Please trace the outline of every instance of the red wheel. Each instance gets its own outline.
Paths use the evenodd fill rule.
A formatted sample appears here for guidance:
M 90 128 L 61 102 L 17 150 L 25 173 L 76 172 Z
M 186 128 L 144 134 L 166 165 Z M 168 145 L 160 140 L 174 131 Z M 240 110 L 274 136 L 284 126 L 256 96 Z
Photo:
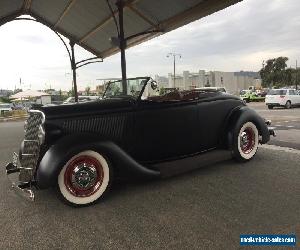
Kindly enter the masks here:
M 110 179 L 110 173 L 108 164 L 106 160 L 103 156 L 98 153 L 94 151 L 84 151 L 72 157 L 65 165 L 62 169 L 58 177 L 58 185 L 60 192 L 65 200 L 72 204 L 77 205 L 86 205 L 92 203 L 100 198 L 106 190 L 108 186 Z
M 246 161 L 252 159 L 256 153 L 258 148 L 259 139 L 259 135 L 258 130 L 255 124 L 251 122 L 246 122 L 241 126 L 239 132 L 238 130 L 237 137 L 233 140 L 235 140 L 233 151 L 234 157 L 238 160 L 242 161 Z
M 240 145 L 241 151 L 245 154 L 250 154 L 253 149 L 255 145 L 255 133 L 253 129 L 254 128 L 248 127 L 247 126 L 241 134 L 240 137 Z

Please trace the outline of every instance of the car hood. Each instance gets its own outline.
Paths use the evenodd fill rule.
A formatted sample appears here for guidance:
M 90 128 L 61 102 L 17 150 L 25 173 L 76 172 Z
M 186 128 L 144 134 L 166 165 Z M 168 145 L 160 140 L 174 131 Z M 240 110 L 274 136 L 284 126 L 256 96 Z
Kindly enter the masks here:
M 114 98 L 112 99 L 105 99 L 94 101 L 89 102 L 72 104 L 68 104 L 56 106 L 41 107 L 40 109 L 45 115 L 47 119 L 54 119 L 72 117 L 77 116 L 75 117 L 85 116 L 90 115 L 88 116 L 114 112 L 127 111 L 132 108 L 135 102 L 134 99 Z

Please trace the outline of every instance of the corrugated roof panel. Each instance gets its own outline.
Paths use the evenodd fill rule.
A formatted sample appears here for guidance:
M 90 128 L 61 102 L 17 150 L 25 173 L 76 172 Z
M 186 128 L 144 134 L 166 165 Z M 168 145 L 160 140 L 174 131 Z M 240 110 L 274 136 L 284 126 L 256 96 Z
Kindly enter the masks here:
M 21 8 L 23 4 L 23 0 L 4 0 L 0 1 L 0 18 L 5 17 L 21 9 Z
M 98 56 L 102 55 L 106 57 L 111 55 L 119 50 L 109 42 L 109 38 L 113 36 L 117 36 L 116 29 L 110 10 L 106 4 L 106 0 L 0 0 L 0 25 L 5 23 L 22 14 L 29 14 L 34 17 L 40 22 L 57 31 L 68 38 L 76 42 L 83 47 Z M 243 0 L 123 0 L 125 5 L 124 14 L 124 28 L 126 37 L 139 33 L 147 31 L 155 28 L 153 26 L 163 29 L 163 34 L 181 26 L 225 8 Z M 152 33 L 132 39 L 127 43 L 130 47 L 152 38 L 158 33 Z M 116 0 L 109 0 L 114 11 L 116 10 Z
M 109 40 L 110 37 L 117 37 L 117 32 L 115 24 L 112 18 L 111 20 L 102 26 L 101 29 L 97 30 L 97 32 L 92 35 L 86 40 L 85 39 L 84 44 L 87 44 L 88 46 L 97 47 L 98 50 L 102 51 L 107 50 L 110 46 L 111 48 L 111 44 Z M 124 9 L 124 29 L 125 37 L 127 37 L 135 34 L 141 31 L 142 30 L 147 30 L 151 28 L 151 25 L 139 17 L 129 9 L 127 8 L 128 9 Z M 116 16 L 116 19 L 118 19 L 118 16 Z
M 140 0 L 134 5 L 146 15 L 148 14 L 152 19 L 156 20 L 156 22 L 161 22 L 170 18 L 171 17 L 191 8 L 199 3 L 203 2 L 203 0 L 163 0 L 165 1 L 157 0 L 151 0 L 153 1 L 145 0 Z
M 124 27 L 125 37 L 127 37 L 133 35 L 142 31 L 145 31 L 151 28 L 152 26 L 147 22 L 139 17 L 136 13 L 132 12 L 129 8 L 125 8 L 127 9 L 124 9 Z
M 117 35 L 116 27 L 115 26 L 114 22 L 110 22 L 106 24 L 101 28 L 101 32 L 98 32 L 91 36 L 83 43 L 89 46 L 97 48 L 98 51 L 101 51 L 106 50 L 106 49 L 111 47 L 111 44 L 109 40 L 110 37 L 116 37 Z
M 55 24 L 68 5 L 71 1 L 72 0 L 32 0 L 32 2 L 30 10 L 48 22 L 52 23 L 50 24 Z
M 60 28 L 64 30 L 68 30 L 69 32 L 73 34 L 79 39 L 85 35 L 85 34 L 111 15 L 108 7 L 105 1 L 93 0 L 89 0 L 87 1 L 76 1 L 75 3 L 66 15 L 58 26 Z

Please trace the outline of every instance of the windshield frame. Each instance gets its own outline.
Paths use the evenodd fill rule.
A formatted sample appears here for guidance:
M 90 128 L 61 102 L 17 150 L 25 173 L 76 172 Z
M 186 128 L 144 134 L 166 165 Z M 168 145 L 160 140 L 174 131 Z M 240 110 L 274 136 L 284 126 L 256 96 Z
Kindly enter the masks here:
M 141 89 L 141 90 L 138 96 L 136 97 L 130 95 L 126 95 L 129 97 L 130 96 L 137 101 L 140 100 L 144 92 L 147 85 L 151 79 L 152 78 L 147 76 L 145 77 L 141 77 L 127 78 L 126 81 L 131 80 L 136 80 L 140 79 L 142 80 L 146 80 L 145 83 Z M 103 100 L 104 99 L 121 98 L 122 98 L 122 95 L 118 96 L 110 97 L 106 97 L 105 94 L 106 94 L 108 89 L 110 85 L 115 83 L 118 82 L 122 82 L 122 79 L 120 79 L 118 80 L 110 81 L 108 82 L 104 92 L 102 95 Z

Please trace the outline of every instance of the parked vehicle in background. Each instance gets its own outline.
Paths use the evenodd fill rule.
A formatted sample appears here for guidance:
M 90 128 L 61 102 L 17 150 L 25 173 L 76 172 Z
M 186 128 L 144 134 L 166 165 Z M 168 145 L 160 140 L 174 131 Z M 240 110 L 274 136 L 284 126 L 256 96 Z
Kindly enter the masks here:
M 198 88 L 195 88 L 195 90 L 213 90 L 224 93 L 227 93 L 226 89 L 223 87 L 202 87 Z
M 294 89 L 271 89 L 266 96 L 265 103 L 268 107 L 269 109 L 273 109 L 273 107 L 284 107 L 288 109 L 294 106 L 300 105 L 300 94 Z
M 240 93 L 240 98 L 245 101 L 247 102 L 251 102 L 264 101 L 265 99 L 265 98 L 262 94 L 262 92 L 258 92 L 251 90 L 241 90 Z
M 95 100 L 102 99 L 98 96 L 78 96 L 78 102 L 82 103 L 83 102 L 93 101 Z M 75 103 L 75 99 L 74 97 L 70 97 L 66 99 L 63 103 L 64 104 L 70 104 Z
M 269 90 L 269 89 L 266 88 L 261 90 L 259 95 L 262 97 L 265 97 L 267 94 Z
M 5 114 L 4 113 L 12 111 L 11 104 L 9 103 L 0 103 L 0 114 L 1 116 Z
M 13 105 L 12 109 L 15 110 L 23 110 L 24 108 L 24 106 L 20 103 L 15 103 L 11 104 Z

